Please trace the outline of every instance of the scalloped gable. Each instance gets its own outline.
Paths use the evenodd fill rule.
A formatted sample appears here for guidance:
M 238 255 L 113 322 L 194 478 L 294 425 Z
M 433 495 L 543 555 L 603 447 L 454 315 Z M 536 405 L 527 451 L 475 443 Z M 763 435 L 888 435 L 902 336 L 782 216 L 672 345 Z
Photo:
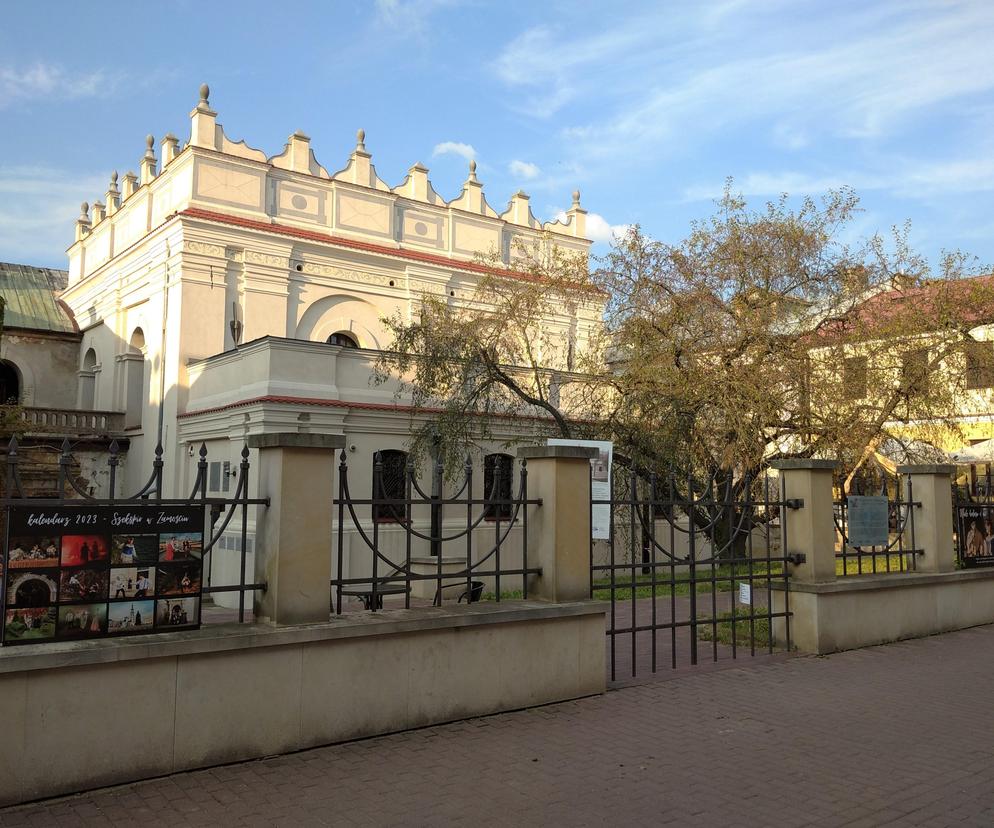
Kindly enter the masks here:
M 364 141 L 366 132 L 360 128 L 357 132 L 357 143 L 345 168 L 331 175 L 332 180 L 341 181 L 376 190 L 390 192 L 390 187 L 377 174 L 374 166 L 371 161 L 371 154 L 366 151 Z
M 498 217 L 512 224 L 539 230 L 543 228 L 532 212 L 529 203 L 529 196 L 520 190 L 512 196 L 505 212 Z
M 482 184 L 477 178 L 476 173 L 477 163 L 472 159 L 469 164 L 469 175 L 459 196 L 451 201 L 448 206 L 455 209 L 459 209 L 472 214 L 498 218 L 496 211 L 487 203 Z
M 310 146 L 310 138 L 299 130 L 289 137 L 281 154 L 272 156 L 268 159 L 268 163 L 276 168 L 305 173 L 317 177 L 330 180 L 331 176 L 323 166 L 319 164 L 313 151 Z
M 263 151 L 251 147 L 243 140 L 234 142 L 225 135 L 222 125 L 216 122 L 217 114 L 209 105 L 209 85 L 203 84 L 200 88 L 200 100 L 190 114 L 191 120 L 191 130 L 190 145 L 214 150 L 226 154 L 254 161 L 267 162 L 267 156 Z
M 444 207 L 448 205 L 437 193 L 432 186 L 428 177 L 429 169 L 419 162 L 410 168 L 404 181 L 391 191 L 396 194 L 412 200 L 424 202 L 435 206 Z

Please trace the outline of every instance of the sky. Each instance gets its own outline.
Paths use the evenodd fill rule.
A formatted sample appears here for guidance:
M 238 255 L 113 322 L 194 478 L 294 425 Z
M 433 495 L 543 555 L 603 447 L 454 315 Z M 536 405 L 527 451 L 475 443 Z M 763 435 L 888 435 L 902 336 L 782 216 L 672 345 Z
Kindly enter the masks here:
M 137 170 L 146 134 L 174 133 L 185 143 L 200 83 L 210 83 L 212 104 L 229 137 L 276 155 L 297 128 L 310 135 L 317 160 L 331 172 L 343 168 L 361 126 L 380 177 L 395 187 L 418 160 L 430 168 L 434 187 L 445 200 L 457 197 L 472 157 L 490 204 L 501 213 L 513 192 L 525 189 L 537 218 L 548 220 L 569 207 L 573 190 L 579 187 L 596 251 L 605 252 L 613 234 L 636 222 L 651 236 L 674 243 L 686 235 L 693 220 L 709 216 L 726 180 L 758 206 L 784 192 L 798 198 L 845 185 L 855 188 L 863 205 L 847 241 L 911 221 L 911 241 L 935 262 L 943 250 L 960 249 L 994 264 L 994 0 L 717 0 L 706 2 L 387 0 L 278 3 L 174 0 L 169 2 L 5 3 L 0 31 L 0 260 L 64 268 L 80 201 L 103 200 L 111 171 Z

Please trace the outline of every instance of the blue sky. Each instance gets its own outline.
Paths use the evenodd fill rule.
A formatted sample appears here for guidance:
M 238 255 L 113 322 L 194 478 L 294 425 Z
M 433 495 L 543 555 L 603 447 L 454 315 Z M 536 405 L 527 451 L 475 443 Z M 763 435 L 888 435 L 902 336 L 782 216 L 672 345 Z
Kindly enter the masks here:
M 546 220 L 569 205 L 571 191 L 579 186 L 601 249 L 614 228 L 638 221 L 654 236 L 673 242 L 685 234 L 692 219 L 708 215 L 726 177 L 757 203 L 785 191 L 800 196 L 845 184 L 857 188 L 864 208 L 852 233 L 874 232 L 911 219 L 915 245 L 935 259 L 942 248 L 960 248 L 994 264 L 994 2 L 719 0 L 715 2 L 483 2 L 479 0 L 381 0 L 377 2 L 200 2 L 9 3 L 0 26 L 0 259 L 62 267 L 80 201 L 103 198 L 110 172 L 137 169 L 147 132 L 188 139 L 188 115 L 205 80 L 228 136 L 276 154 L 296 128 L 309 133 L 318 160 L 331 171 L 342 168 L 361 126 L 381 178 L 396 186 L 414 161 L 426 163 L 437 191 L 447 200 L 458 195 L 469 157 L 476 157 L 489 202 L 500 211 L 518 187 L 531 194 L 534 213 Z

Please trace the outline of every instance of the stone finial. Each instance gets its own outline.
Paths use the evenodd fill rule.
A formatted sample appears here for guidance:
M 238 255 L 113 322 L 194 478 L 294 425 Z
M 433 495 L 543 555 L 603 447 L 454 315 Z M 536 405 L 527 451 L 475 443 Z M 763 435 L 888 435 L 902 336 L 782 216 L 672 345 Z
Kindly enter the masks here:
M 220 148 L 217 144 L 217 126 L 216 119 L 217 113 L 210 108 L 209 97 L 210 90 L 208 84 L 204 83 L 200 88 L 200 99 L 197 105 L 190 113 L 191 121 L 191 130 L 190 145 L 214 149 Z
M 150 134 L 146 136 L 146 151 L 140 163 L 140 179 L 142 185 L 150 183 L 157 176 L 157 161 L 154 150 L 155 137 Z
M 102 221 L 106 216 L 106 212 L 105 205 L 98 200 L 93 203 L 92 208 L 92 223 L 94 226 Z
M 469 171 L 461 193 L 458 198 L 451 202 L 451 206 L 476 214 L 489 215 L 496 215 L 486 203 L 484 198 L 482 185 L 477 176 L 477 164 L 476 160 L 469 160 Z
M 91 227 L 89 213 L 89 204 L 85 201 L 81 203 L 80 214 L 76 221 L 75 230 L 75 240 L 79 241 L 89 233 Z
M 168 133 L 162 140 L 162 162 L 163 170 L 178 155 L 179 149 L 179 142 L 175 135 Z
M 357 141 L 355 151 L 358 152 L 365 152 L 366 150 L 364 141 L 365 139 L 365 131 L 362 127 L 357 130 L 356 137 Z
M 566 215 L 569 223 L 569 231 L 574 237 L 585 238 L 586 230 L 586 219 L 587 211 L 582 208 L 580 204 L 580 192 L 577 188 L 572 195 L 572 205 Z
M 107 215 L 113 215 L 120 207 L 121 202 L 120 193 L 118 187 L 118 174 L 116 170 L 112 172 L 109 186 L 106 194 L 107 202 Z
M 122 193 L 122 199 L 126 201 L 129 197 L 135 193 L 138 188 L 138 179 L 136 175 L 133 171 L 128 171 L 124 177 Z

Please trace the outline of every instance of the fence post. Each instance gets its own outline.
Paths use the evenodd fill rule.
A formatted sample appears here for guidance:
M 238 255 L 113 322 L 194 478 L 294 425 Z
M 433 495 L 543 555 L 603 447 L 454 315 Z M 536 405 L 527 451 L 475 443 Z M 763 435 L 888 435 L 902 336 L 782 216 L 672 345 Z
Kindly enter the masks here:
M 344 435 L 290 432 L 250 435 L 247 446 L 259 450 L 258 477 L 260 494 L 270 497 L 270 507 L 257 510 L 256 580 L 268 584 L 266 593 L 256 593 L 255 612 L 257 620 L 275 624 L 295 624 L 328 621 L 330 612 L 331 590 L 333 472 L 335 467 L 335 450 L 345 446 Z
M 778 470 L 783 479 L 783 495 L 789 506 L 783 510 L 785 545 L 783 551 L 784 555 L 803 554 L 805 559 L 802 563 L 787 565 L 792 582 L 822 582 L 836 580 L 835 542 L 836 534 L 833 513 L 833 471 L 837 464 L 831 460 L 792 458 L 772 462 L 771 466 Z
M 530 566 L 541 567 L 542 574 L 529 589 L 529 597 L 558 602 L 588 599 L 590 594 L 590 459 L 598 456 L 595 448 L 553 445 L 518 448 L 517 456 L 528 461 L 528 499 L 542 499 L 542 504 L 529 516 L 528 561 Z
M 955 569 L 955 552 L 953 544 L 953 526 L 951 477 L 957 468 L 950 464 L 898 465 L 898 473 L 906 476 L 909 501 L 921 503 L 920 507 L 910 506 L 913 516 L 909 516 L 908 525 L 914 527 L 913 547 L 924 551 L 917 559 L 917 570 L 923 572 L 947 572 Z

